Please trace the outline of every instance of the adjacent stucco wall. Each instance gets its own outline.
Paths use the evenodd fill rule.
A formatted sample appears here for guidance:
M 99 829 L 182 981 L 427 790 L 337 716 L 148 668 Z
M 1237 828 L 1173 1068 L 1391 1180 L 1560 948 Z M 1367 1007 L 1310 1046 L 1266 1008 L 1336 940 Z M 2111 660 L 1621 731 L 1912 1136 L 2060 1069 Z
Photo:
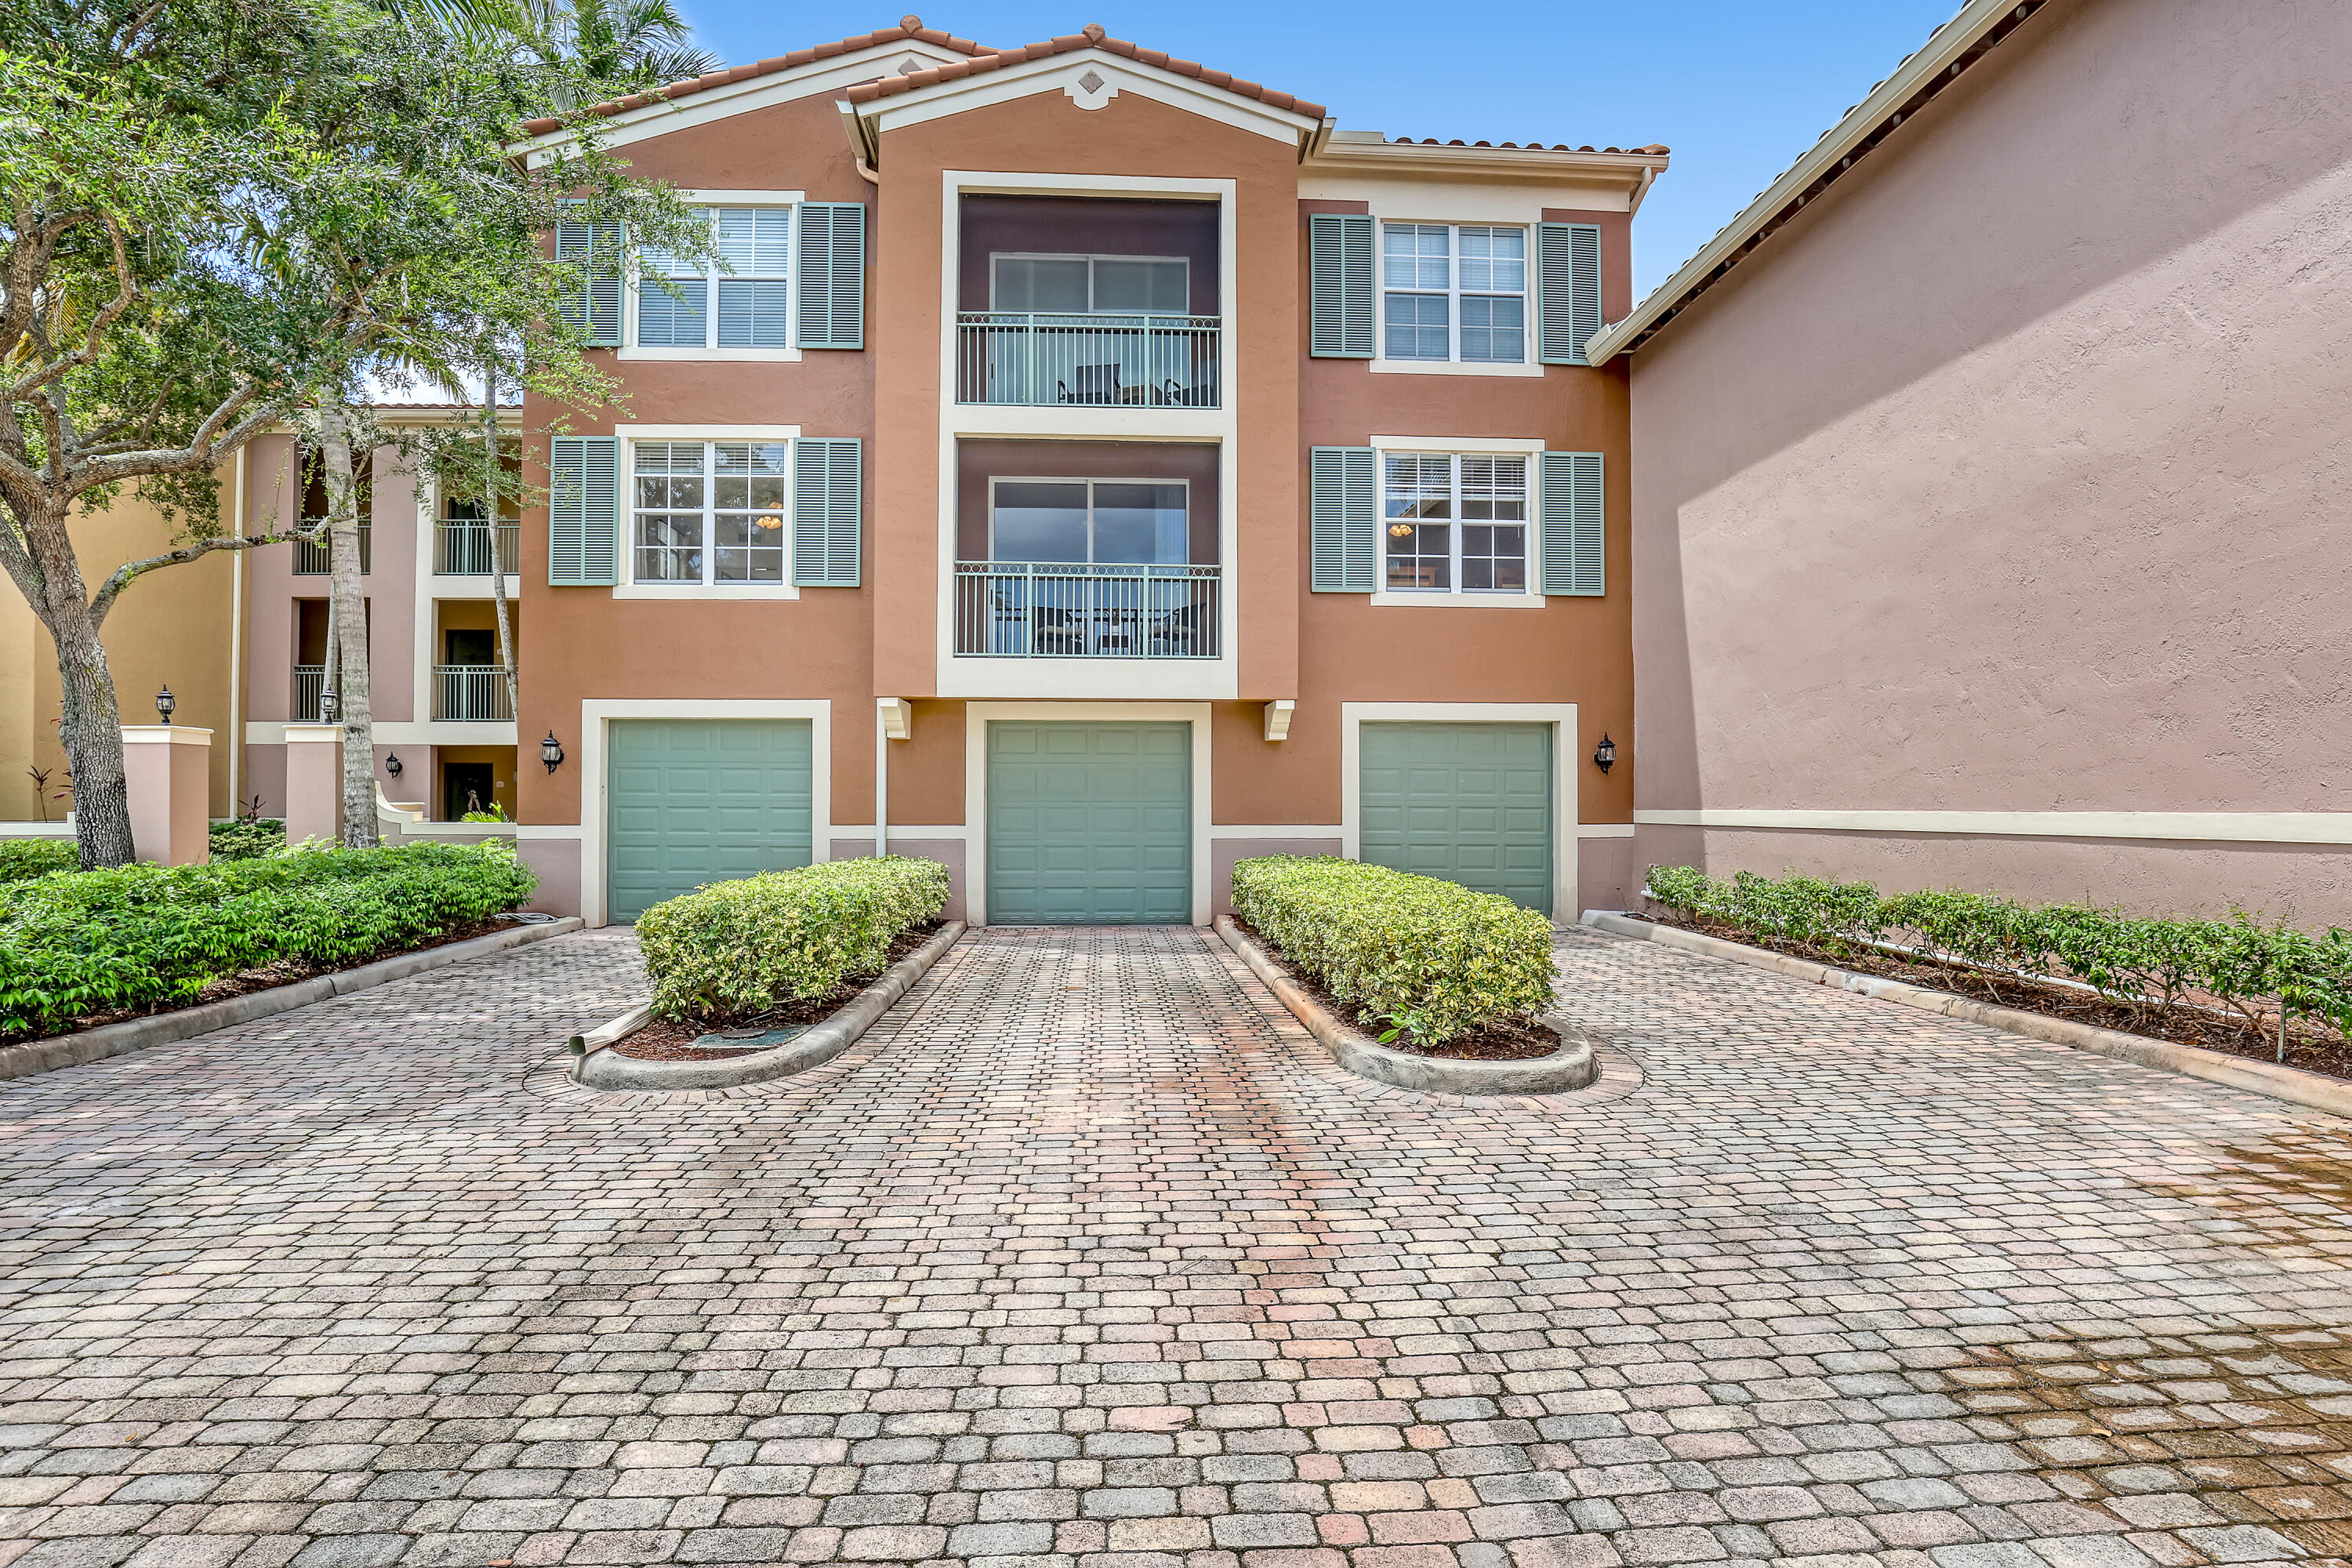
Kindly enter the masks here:
M 2048 6 L 1633 360 L 1637 810 L 2352 811 L 2352 680 L 2345 412 L 2352 394 L 2352 142 L 2344 135 L 2344 81 L 2352 79 L 2352 9 L 2332 0 L 2064 0 Z M 1901 885 L 1941 883 L 2213 910 L 2238 900 L 2315 919 L 2352 916 L 2352 857 L 2140 843 L 1643 829 L 1636 859 L 1867 873 Z

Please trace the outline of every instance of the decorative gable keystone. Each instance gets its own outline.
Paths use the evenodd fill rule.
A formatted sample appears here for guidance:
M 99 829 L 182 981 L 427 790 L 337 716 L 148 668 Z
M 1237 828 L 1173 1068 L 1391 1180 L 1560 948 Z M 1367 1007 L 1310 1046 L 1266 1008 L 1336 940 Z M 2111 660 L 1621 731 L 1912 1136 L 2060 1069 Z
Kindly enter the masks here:
M 1065 85 L 1064 91 L 1079 109 L 1090 110 L 1102 109 L 1118 94 L 1118 88 L 1090 65 L 1076 79 Z

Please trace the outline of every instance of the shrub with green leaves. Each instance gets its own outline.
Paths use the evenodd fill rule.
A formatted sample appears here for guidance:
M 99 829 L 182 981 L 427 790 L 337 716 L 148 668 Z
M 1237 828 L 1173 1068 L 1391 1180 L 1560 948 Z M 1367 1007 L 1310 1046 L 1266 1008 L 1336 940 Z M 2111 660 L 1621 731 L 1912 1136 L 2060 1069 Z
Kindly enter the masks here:
M 719 1025 L 759 1014 L 783 1002 L 825 995 L 852 977 L 876 973 L 885 967 L 892 942 L 909 929 L 940 919 L 950 892 L 947 867 L 929 859 L 889 856 L 823 863 L 709 885 L 651 907 L 639 915 L 636 931 L 654 989 L 653 1016 L 660 1019 Z
M 1497 895 L 1479 893 L 1454 883 L 1331 857 L 1267 856 L 1236 861 L 1231 879 L 1234 911 L 1336 996 L 1421 1045 L 1438 1044 L 1500 1023 L 1529 1020 L 1552 1005 L 1552 929 L 1549 919 Z
M 301 849 L 254 859 L 173 867 L 142 864 L 0 884 L 0 1037 L 38 1037 L 60 1032 L 88 1015 L 119 1009 L 143 1010 L 187 1003 L 210 982 L 286 961 L 328 969 L 407 949 L 529 901 L 538 883 L 503 842 L 475 847 L 415 845 L 373 849 Z
M 214 823 L 209 830 L 209 854 L 215 861 L 250 859 L 278 852 L 287 847 L 284 820 L 267 818 L 238 818 L 233 821 Z
M 1937 889 L 1883 896 L 1865 883 L 1838 884 L 1796 876 L 1775 879 L 1743 871 L 1723 880 L 1687 867 L 1658 867 L 1647 873 L 1646 897 L 1688 921 L 1728 926 L 1750 935 L 1841 952 L 1884 944 L 1948 971 L 1963 968 L 2065 979 L 2089 986 L 2143 1022 L 2199 998 L 2218 1002 L 2253 1031 L 2273 1026 L 2281 1015 L 2323 1020 L 2352 1044 L 2352 931 L 2335 927 L 2318 936 L 2237 911 L 2230 921 L 2150 918 L 2080 904 L 2030 905 L 1997 896 Z
M 0 884 L 45 876 L 52 872 L 75 870 L 79 864 L 78 845 L 73 838 L 0 839 Z

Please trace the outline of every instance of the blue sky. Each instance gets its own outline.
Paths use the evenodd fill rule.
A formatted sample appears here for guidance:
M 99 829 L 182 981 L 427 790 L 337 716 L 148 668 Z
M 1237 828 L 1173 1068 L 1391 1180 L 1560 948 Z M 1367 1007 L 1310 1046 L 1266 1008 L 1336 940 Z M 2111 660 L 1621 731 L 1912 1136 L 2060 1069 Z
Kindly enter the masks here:
M 1037 41 L 1099 21 L 1115 35 L 1325 103 L 1345 128 L 1447 139 L 1671 146 L 1675 162 L 1647 200 L 1635 228 L 1636 290 L 1645 292 L 1697 248 L 1958 7 L 1958 0 L 1518 0 L 1457 6 L 1370 0 L 1352 5 L 1202 0 L 1178 5 L 1081 0 L 913 0 L 927 25 L 1004 47 Z M 884 0 L 781 6 L 761 0 L 680 0 L 704 45 L 737 64 L 893 24 L 904 11 Z

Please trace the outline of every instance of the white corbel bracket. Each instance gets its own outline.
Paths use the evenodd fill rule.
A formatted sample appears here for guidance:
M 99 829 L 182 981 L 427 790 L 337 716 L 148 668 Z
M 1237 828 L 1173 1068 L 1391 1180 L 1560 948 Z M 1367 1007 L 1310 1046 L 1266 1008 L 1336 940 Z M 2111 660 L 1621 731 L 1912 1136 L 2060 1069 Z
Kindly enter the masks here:
M 1276 700 L 1265 703 L 1264 712 L 1265 740 L 1269 742 L 1280 742 L 1286 739 L 1297 704 L 1295 700 Z
M 883 734 L 889 740 L 904 741 L 911 739 L 911 704 L 908 700 L 899 698 L 879 698 L 877 701 L 878 717 Z

